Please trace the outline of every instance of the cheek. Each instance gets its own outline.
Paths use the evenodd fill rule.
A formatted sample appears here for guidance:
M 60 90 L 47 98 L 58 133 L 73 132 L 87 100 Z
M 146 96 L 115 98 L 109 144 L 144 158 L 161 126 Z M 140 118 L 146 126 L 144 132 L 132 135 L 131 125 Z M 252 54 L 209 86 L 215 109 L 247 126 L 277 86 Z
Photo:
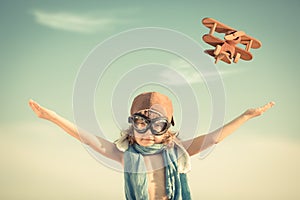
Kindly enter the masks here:
M 164 139 L 164 136 L 155 136 L 154 141 L 155 139 L 155 143 L 162 143 Z
M 143 134 L 141 134 L 134 132 L 134 138 L 135 142 L 140 143 L 143 137 Z
M 136 139 L 140 139 L 142 135 L 138 133 L 135 131 L 134 132 L 134 138 Z

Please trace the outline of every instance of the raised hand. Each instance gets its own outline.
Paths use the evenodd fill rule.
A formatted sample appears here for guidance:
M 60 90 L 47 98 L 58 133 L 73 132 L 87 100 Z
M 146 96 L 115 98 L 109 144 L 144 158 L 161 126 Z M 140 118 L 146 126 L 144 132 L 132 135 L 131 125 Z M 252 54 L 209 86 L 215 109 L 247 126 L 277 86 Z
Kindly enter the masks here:
M 41 106 L 36 102 L 32 100 L 29 100 L 29 105 L 38 117 L 41 118 L 49 120 L 53 119 L 56 115 L 56 113 L 55 112 L 45 108 Z
M 252 108 L 247 110 L 243 113 L 243 115 L 250 119 L 254 117 L 262 115 L 262 114 L 275 105 L 275 103 L 274 102 L 270 102 L 265 105 L 261 107 L 256 108 Z

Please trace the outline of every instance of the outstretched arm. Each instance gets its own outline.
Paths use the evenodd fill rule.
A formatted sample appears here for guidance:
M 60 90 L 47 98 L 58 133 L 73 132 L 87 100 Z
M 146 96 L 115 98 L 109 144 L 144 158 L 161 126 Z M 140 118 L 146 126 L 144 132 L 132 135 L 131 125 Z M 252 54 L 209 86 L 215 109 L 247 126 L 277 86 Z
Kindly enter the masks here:
M 39 105 L 39 104 L 32 100 L 30 100 L 29 105 L 39 118 L 45 119 L 57 125 L 70 135 L 86 145 L 88 145 L 98 152 L 105 156 L 109 158 L 117 161 L 121 163 L 123 158 L 123 153 L 117 149 L 115 145 L 111 142 L 99 137 L 81 130 L 79 132 L 78 130 L 75 124 L 74 124 L 57 114 L 53 111 L 43 107 Z
M 269 109 L 274 105 L 274 102 L 271 102 L 259 108 L 248 109 L 242 114 L 230 122 L 226 124 L 222 127 L 210 133 L 196 137 L 196 138 L 189 140 L 183 142 L 184 147 L 186 148 L 190 156 L 194 155 L 211 146 L 220 142 L 225 138 L 232 133 L 248 120 L 261 115 Z

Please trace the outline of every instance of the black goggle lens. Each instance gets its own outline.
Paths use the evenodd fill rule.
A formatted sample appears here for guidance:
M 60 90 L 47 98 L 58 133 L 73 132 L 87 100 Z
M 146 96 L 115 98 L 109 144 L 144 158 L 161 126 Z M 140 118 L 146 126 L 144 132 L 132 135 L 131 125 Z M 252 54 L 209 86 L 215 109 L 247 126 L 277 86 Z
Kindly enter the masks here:
M 148 117 L 139 115 L 133 115 L 128 118 L 128 122 L 132 124 L 134 128 L 137 132 L 142 134 L 146 132 L 150 127 L 152 134 L 157 135 L 161 135 L 165 133 L 170 126 L 170 124 L 166 118 L 164 117 L 160 117 L 153 119 L 149 119 Z

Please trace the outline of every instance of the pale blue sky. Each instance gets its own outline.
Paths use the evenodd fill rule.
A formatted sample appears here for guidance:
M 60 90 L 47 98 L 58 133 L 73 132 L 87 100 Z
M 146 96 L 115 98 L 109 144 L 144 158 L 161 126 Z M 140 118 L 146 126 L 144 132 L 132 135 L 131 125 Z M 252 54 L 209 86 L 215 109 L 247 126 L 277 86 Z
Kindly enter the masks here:
M 205 48 L 210 47 L 201 40 L 202 35 L 209 31 L 201 23 L 202 18 L 211 17 L 236 28 L 244 31 L 262 42 L 262 48 L 252 51 L 254 58 L 251 62 L 241 61 L 237 64 L 228 65 L 220 63 L 216 66 L 223 78 L 226 97 L 226 111 L 225 120 L 228 121 L 249 107 L 259 106 L 272 100 L 276 102 L 276 106 L 261 118 L 252 121 L 245 125 L 239 133 L 259 139 L 260 135 L 268 141 L 277 141 L 279 137 L 299 145 L 299 121 L 298 117 L 300 97 L 299 90 L 300 81 L 299 76 L 300 72 L 298 51 L 300 30 L 299 24 L 300 2 L 296 0 L 280 1 L 195 1 L 184 2 L 180 1 L 115 1 L 111 2 L 101 1 L 23 1 L 1 0 L 0 5 L 0 52 L 0 60 L 1 96 L 0 137 L 7 138 L 2 141 L 13 141 L 21 145 L 28 143 L 38 145 L 43 136 L 43 132 L 37 137 L 36 133 L 49 127 L 52 132 L 59 131 L 48 124 L 37 120 L 27 105 L 27 101 L 31 98 L 61 114 L 71 120 L 73 119 L 72 100 L 73 87 L 78 72 L 83 61 L 95 46 L 109 37 L 129 29 L 144 27 L 159 27 L 171 29 L 181 32 L 192 38 Z M 135 65 L 151 62 L 158 62 L 171 65 L 186 65 L 173 56 L 149 51 L 150 55 L 146 52 L 126 56 L 118 63 L 114 63 L 117 70 L 123 63 Z M 203 108 L 201 130 L 205 130 L 209 122 L 209 109 Z M 205 91 L 205 85 L 201 81 L 192 84 L 201 91 Z M 204 108 L 209 98 L 207 92 L 200 103 Z M 7 168 L 13 164 L 7 161 Z M 3 193 L 9 199 L 15 198 Z M 119 133 L 113 133 L 112 139 Z M 292 198 L 300 194 L 293 193 Z M 23 194 L 29 198 L 29 193 Z M 14 142 L 5 145 L 14 145 Z M 97 100 L 101 98 L 96 96 Z
M 200 38 L 208 30 L 200 24 L 203 17 L 212 17 L 240 29 L 261 40 L 263 45 L 261 49 L 253 51 L 254 60 L 250 62 L 241 62 L 237 65 L 218 65 L 221 72 L 240 71 L 224 78 L 227 97 L 228 111 L 235 115 L 248 106 L 257 106 L 270 100 L 275 100 L 278 106 L 270 118 L 276 126 L 268 127 L 268 134 L 277 132 L 297 137 L 298 124 L 295 115 L 300 107 L 291 102 L 299 102 L 299 94 L 296 89 L 300 82 L 297 76 L 299 72 L 296 47 L 299 42 L 296 38 L 299 33 L 299 26 L 297 20 L 299 1 L 255 1 L 250 4 L 241 1 L 221 6 L 221 2 L 209 3 L 202 3 L 195 1 L 189 4 L 161 2 L 153 3 L 148 2 L 114 3 L 95 2 L 86 4 L 75 1 L 67 1 L 56 3 L 52 1 L 41 2 L 33 1 L 20 1 L 16 2 L 2 1 L 1 12 L 1 81 L 5 84 L 1 84 L 3 113 L 0 119 L 5 123 L 28 119 L 29 110 L 24 106 L 27 99 L 33 98 L 72 117 L 71 100 L 74 81 L 81 64 L 91 50 L 102 41 L 110 36 L 132 28 L 153 26 L 173 29 L 181 32 L 191 37 L 197 41 L 205 48 L 209 47 Z M 18 111 L 18 115 L 11 111 L 11 107 Z M 53 25 L 53 21 L 58 20 L 60 25 Z M 83 26 L 79 20 L 87 20 Z M 61 21 L 62 18 L 74 21 Z

